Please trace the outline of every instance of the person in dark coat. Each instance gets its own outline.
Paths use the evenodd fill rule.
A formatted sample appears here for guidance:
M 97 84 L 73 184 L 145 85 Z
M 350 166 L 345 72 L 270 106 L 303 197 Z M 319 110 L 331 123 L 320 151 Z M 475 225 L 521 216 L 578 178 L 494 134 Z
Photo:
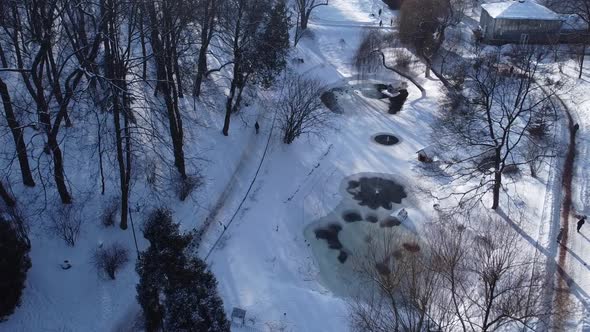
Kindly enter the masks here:
M 255 127 L 256 134 L 260 133 L 259 132 L 260 127 L 258 122 L 256 120 Z
M 380 18 L 382 11 L 382 9 L 379 9 L 378 14 Z
M 564 228 L 560 228 L 559 232 L 557 236 L 557 243 L 560 243 L 561 239 L 562 240 Z
M 577 232 L 579 233 L 581 228 L 585 222 L 587 217 L 586 216 L 582 216 L 577 223 Z
M 383 20 L 380 20 L 379 25 L 381 27 L 383 22 L 381 21 Z

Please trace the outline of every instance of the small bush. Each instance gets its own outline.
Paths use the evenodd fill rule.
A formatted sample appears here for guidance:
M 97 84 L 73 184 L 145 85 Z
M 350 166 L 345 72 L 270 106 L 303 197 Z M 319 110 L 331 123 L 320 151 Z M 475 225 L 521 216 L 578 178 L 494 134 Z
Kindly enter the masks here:
M 20 236 L 10 221 L 4 219 L 0 213 L 0 305 L 0 322 L 13 313 L 15 308 L 20 305 L 20 299 L 25 286 L 26 274 L 31 265 L 31 261 L 28 255 L 30 248 L 27 239 Z
M 109 202 L 108 202 L 104 208 L 103 212 L 101 216 L 101 222 L 104 227 L 110 227 L 115 225 L 117 216 L 117 213 L 119 209 L 119 202 L 118 198 L 114 198 Z
M 129 260 L 129 250 L 119 243 L 114 243 L 107 247 L 102 247 L 97 249 L 93 254 L 93 262 L 98 271 L 106 273 L 110 279 L 115 280 L 116 272 L 126 264 Z
M 82 221 L 80 216 L 78 212 L 73 211 L 72 206 L 67 206 L 60 208 L 57 212 L 52 215 L 51 220 L 50 231 L 60 238 L 64 240 L 68 246 L 74 246 L 80 231 Z

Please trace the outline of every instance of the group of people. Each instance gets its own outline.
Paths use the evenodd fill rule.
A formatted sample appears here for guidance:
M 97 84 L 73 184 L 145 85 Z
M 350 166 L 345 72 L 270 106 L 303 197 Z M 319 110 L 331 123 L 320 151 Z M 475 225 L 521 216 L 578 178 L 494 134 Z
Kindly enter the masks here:
M 383 25 L 383 20 L 381 19 L 381 15 L 383 11 L 381 8 L 378 11 L 378 15 L 380 19 L 379 24 L 380 27 L 384 26 Z M 390 25 L 393 26 L 394 21 L 392 17 L 390 20 Z M 374 14 L 372 14 L 370 15 L 374 17 Z
M 587 216 L 583 216 L 578 220 L 577 225 L 577 233 L 580 233 L 580 230 L 585 223 L 587 218 Z M 557 236 L 557 243 L 561 243 L 561 241 L 563 237 L 564 228 L 560 228 L 560 230 Z

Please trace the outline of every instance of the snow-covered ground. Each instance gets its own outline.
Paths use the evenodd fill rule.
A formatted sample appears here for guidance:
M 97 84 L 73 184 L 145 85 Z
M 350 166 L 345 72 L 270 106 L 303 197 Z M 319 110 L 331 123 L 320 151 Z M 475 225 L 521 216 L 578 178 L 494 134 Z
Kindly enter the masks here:
M 396 15 L 385 7 L 381 18 L 375 16 L 382 4 L 378 0 L 331 0 L 329 6 L 318 7 L 314 12 L 310 24 L 310 34 L 301 40 L 293 55 L 304 60 L 303 64 L 293 65 L 293 70 L 322 79 L 327 86 L 343 88 L 344 114 L 334 114 L 330 128 L 324 131 L 322 137 L 302 137 L 290 145 L 283 145 L 276 127 L 271 133 L 273 115 L 260 106 L 247 109 L 242 116 L 233 119 L 229 138 L 220 134 L 222 111 L 201 111 L 196 115 L 199 126 L 188 134 L 186 146 L 198 145 L 204 183 L 191 201 L 172 203 L 176 218 L 185 230 L 193 229 L 208 217 L 214 220 L 199 253 L 210 265 L 219 282 L 219 288 L 227 313 L 235 306 L 247 310 L 247 327 L 232 326 L 234 331 L 348 331 L 349 327 L 346 297 L 334 290 L 333 277 L 319 261 L 323 259 L 308 233 L 310 225 L 331 214 L 347 198 L 342 186 L 344 179 L 360 173 L 387 174 L 405 187 L 408 197 L 404 202 L 419 233 L 421 224 L 434 214 L 434 201 L 423 192 L 444 185 L 423 175 L 415 152 L 430 144 L 431 123 L 436 119 L 443 86 L 438 80 L 424 78 L 422 66 L 415 69 L 421 75 L 415 79 L 427 90 L 424 97 L 414 85 L 409 85 L 409 97 L 402 112 L 388 115 L 386 103 L 363 96 L 358 87 L 351 58 L 365 29 L 391 29 L 389 22 Z M 108 281 L 98 277 L 89 260 L 90 252 L 103 241 L 110 243 L 119 241 L 134 249 L 133 232 L 108 229 L 87 223 L 75 248 L 70 248 L 32 224 L 32 268 L 29 272 L 22 305 L 0 328 L 7 331 L 105 331 L 134 330 L 133 323 L 139 309 L 135 299 L 137 276 L 134 271 L 135 258 L 118 274 L 117 281 Z M 523 214 L 518 223 L 513 223 L 531 249 L 540 249 L 549 258 L 558 250 L 554 244 L 555 218 L 560 218 L 554 207 L 560 188 L 554 172 L 562 160 L 558 157 L 551 160 L 536 180 L 526 176 L 508 186 L 520 203 L 502 212 L 508 216 Z M 590 72 L 585 72 L 585 78 L 574 86 L 571 100 L 566 99 L 576 110 L 580 127 L 577 171 L 575 181 L 575 207 L 578 212 L 589 214 L 590 178 L 585 170 L 588 163 L 590 143 L 590 99 L 582 99 L 590 90 Z M 570 276 L 575 283 L 571 292 L 587 307 L 590 290 L 590 273 L 587 264 L 590 242 L 590 224 L 579 235 L 572 232 L 568 265 Z M 132 206 L 146 207 L 133 214 L 140 250 L 146 246 L 138 227 L 151 205 L 151 196 L 132 195 Z M 379 133 L 390 133 L 401 139 L 398 144 L 387 146 L 376 144 L 372 137 Z M 371 78 L 376 82 L 390 82 L 400 78 L 383 69 Z M 64 272 L 57 264 L 68 258 L 75 267 Z M 91 200 L 88 211 L 99 211 L 100 199 Z M 579 323 L 580 319 L 574 325 L 578 331 L 590 330 L 590 323 Z M 262 131 L 257 136 L 252 127 L 258 118 Z M 559 128 L 556 136 L 565 135 L 565 128 Z M 193 107 L 188 100 L 185 109 Z

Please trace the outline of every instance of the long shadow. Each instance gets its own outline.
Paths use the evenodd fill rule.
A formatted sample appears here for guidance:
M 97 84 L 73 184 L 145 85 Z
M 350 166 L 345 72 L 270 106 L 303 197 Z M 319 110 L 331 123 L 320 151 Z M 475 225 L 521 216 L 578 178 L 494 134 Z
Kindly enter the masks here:
M 590 238 L 586 237 L 584 234 L 580 233 L 579 233 L 586 241 L 590 242 Z
M 587 263 L 579 256 L 572 251 L 571 249 L 564 245 L 562 245 L 563 248 L 577 260 L 581 263 L 586 267 L 586 269 L 590 270 L 590 267 L 588 267 Z
M 544 255 L 552 262 L 552 266 L 559 275 L 560 277 L 564 279 L 569 287 L 569 291 L 574 295 L 587 310 L 590 310 L 590 297 L 570 276 L 564 269 L 555 262 L 555 254 L 557 250 L 550 250 L 542 246 L 525 232 L 520 226 L 515 223 L 501 210 L 496 213 L 501 217 L 521 236 Z M 566 247 L 562 246 L 576 258 L 584 264 L 585 264 L 583 260 Z M 556 244 L 551 246 L 556 249 Z M 551 251 L 556 251 L 552 256 Z

